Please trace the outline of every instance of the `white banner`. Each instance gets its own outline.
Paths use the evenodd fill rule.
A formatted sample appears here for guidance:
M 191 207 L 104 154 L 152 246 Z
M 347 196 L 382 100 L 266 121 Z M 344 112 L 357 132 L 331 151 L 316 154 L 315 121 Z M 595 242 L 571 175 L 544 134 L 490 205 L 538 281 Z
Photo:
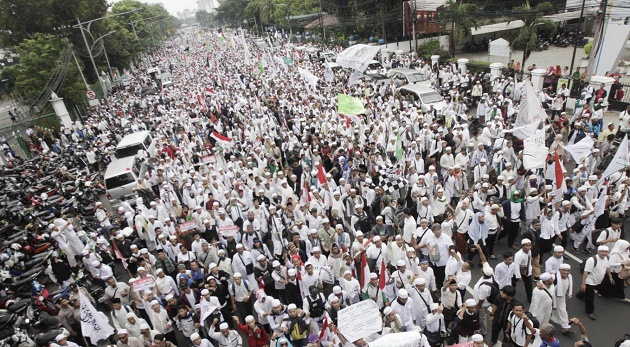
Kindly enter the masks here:
M 81 331 L 84 336 L 90 338 L 91 345 L 96 345 L 98 341 L 107 339 L 111 335 L 114 333 L 114 328 L 109 323 L 107 316 L 96 310 L 88 298 L 79 290 L 80 303 Z
M 355 341 L 359 339 L 382 330 L 382 321 L 378 306 L 373 300 L 365 300 L 345 308 L 338 312 L 338 328 L 340 331 L 348 341 Z
M 589 136 L 583 137 L 583 139 L 572 145 L 564 146 L 562 147 L 569 153 L 570 153 L 574 160 L 579 164 L 583 162 L 584 158 L 591 154 L 594 144 L 594 140 Z
M 616 172 L 627 168 L 630 164 L 629 152 L 628 147 L 628 137 L 629 136 L 625 135 L 623 140 L 619 146 L 616 153 L 614 157 L 602 175 L 598 183 L 600 186 L 604 180 Z
M 315 88 L 319 79 L 319 78 L 314 75 L 309 71 L 305 69 L 299 68 L 298 69 L 299 73 L 302 78 L 313 88 Z
M 357 44 L 346 49 L 337 55 L 336 64 L 346 68 L 351 68 L 360 72 L 364 72 L 376 54 L 380 51 L 380 47 L 376 46 L 371 46 L 363 44 Z
M 416 347 L 420 341 L 421 336 L 419 331 L 408 331 L 410 332 L 390 333 L 385 335 L 374 341 L 369 343 L 369 347 Z
M 545 141 L 545 131 L 542 129 L 536 132 L 533 136 L 529 138 L 524 141 L 523 158 L 523 165 L 525 169 L 530 170 L 528 169 L 545 168 L 546 158 L 548 154 L 548 148 L 544 145 Z
M 211 302 L 206 300 L 205 298 L 201 298 L 200 303 L 201 309 L 200 318 L 201 316 L 200 323 L 202 327 L 203 325 L 204 327 L 206 318 L 219 307 L 220 306 L 218 306 Z

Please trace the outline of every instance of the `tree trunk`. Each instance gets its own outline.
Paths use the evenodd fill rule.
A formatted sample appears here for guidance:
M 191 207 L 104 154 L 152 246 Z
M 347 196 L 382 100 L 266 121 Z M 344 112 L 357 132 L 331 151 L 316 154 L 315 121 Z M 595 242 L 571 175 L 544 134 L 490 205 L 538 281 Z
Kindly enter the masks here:
M 523 54 L 523 56 L 521 66 L 521 70 L 523 74 L 521 75 L 524 76 L 525 70 L 526 69 L 525 62 L 527 54 L 527 48 L 525 48 Z M 522 78 L 524 77 L 520 77 Z
M 451 30 L 449 34 L 449 49 L 451 53 L 452 58 L 455 59 L 455 40 L 454 36 L 455 24 L 453 21 L 452 24 Z

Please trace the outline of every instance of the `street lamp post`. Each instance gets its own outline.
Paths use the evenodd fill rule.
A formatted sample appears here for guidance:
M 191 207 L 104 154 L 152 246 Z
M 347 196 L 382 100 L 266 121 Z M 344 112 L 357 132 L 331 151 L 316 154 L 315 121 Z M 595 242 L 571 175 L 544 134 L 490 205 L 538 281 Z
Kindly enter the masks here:
M 87 50 L 93 67 L 95 71 L 96 76 L 100 83 L 101 87 L 103 91 L 104 97 L 106 104 L 109 104 L 107 96 L 107 90 L 102 79 L 100 77 L 94 59 L 92 52 L 92 47 L 88 43 L 85 33 L 86 31 L 93 37 L 90 31 L 90 27 L 92 23 L 101 20 L 108 18 L 114 17 L 127 14 L 138 11 L 143 9 L 135 9 L 133 10 L 113 15 L 98 18 L 84 22 L 77 18 L 78 24 L 73 27 L 80 29 Z M 111 32 L 105 35 L 104 35 L 93 41 L 93 45 L 99 40 L 114 32 Z M 82 26 L 87 24 L 86 29 Z

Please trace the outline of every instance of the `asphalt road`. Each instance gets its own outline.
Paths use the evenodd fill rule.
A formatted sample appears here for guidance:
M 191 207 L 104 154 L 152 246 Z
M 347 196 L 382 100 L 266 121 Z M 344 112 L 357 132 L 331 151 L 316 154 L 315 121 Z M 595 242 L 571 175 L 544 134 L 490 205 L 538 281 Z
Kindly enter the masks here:
M 625 333 L 630 333 L 630 321 L 625 320 L 630 309 L 630 305 L 621 303 L 614 299 L 599 297 L 595 297 L 595 315 L 597 319 L 593 321 L 586 316 L 584 302 L 574 296 L 580 288 L 582 276 L 579 271 L 579 264 L 591 255 L 582 253 L 576 254 L 566 251 L 565 256 L 565 263 L 570 264 L 572 269 L 571 273 L 573 277 L 574 289 L 573 297 L 567 300 L 567 310 L 570 318 L 577 317 L 583 322 L 587 330 L 589 339 L 594 346 L 612 347 L 616 341 L 622 338 Z M 580 337 L 578 327 L 572 327 L 576 334 L 569 337 L 562 335 L 560 326 L 555 324 L 557 336 L 563 346 L 572 346 Z M 497 259 L 489 261 L 493 268 L 499 263 L 503 261 L 502 254 L 507 251 L 516 252 L 513 248 L 506 246 L 506 239 L 503 239 L 499 245 L 495 246 L 494 252 Z M 516 299 L 528 308 L 527 301 L 523 284 L 519 283 L 516 288 L 517 292 Z M 481 270 L 477 265 L 478 257 L 474 261 L 473 278 L 469 287 L 473 287 L 481 275 Z M 547 253 L 541 261 L 541 271 L 544 271 L 544 262 L 551 256 Z M 624 230 L 630 230 L 630 220 L 626 220 L 624 224 Z M 469 292 L 464 299 L 473 298 L 469 288 Z M 630 288 L 626 288 L 626 297 L 630 297 Z

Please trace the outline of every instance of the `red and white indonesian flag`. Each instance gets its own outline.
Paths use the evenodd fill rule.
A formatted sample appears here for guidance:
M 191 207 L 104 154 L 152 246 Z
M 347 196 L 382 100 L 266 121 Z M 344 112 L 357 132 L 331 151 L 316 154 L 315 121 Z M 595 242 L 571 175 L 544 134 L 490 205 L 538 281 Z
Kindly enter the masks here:
M 205 93 L 208 94 L 215 94 L 215 93 L 212 87 L 206 86 L 205 89 Z
M 216 140 L 218 145 L 223 146 L 225 147 L 230 146 L 234 143 L 233 139 L 225 136 L 215 131 L 213 131 L 211 136 Z
M 553 206 L 557 203 L 562 201 L 564 196 L 563 192 L 566 187 L 564 176 L 564 168 L 561 162 L 557 153 L 554 153 L 554 161 L 551 165 L 547 165 L 546 178 L 554 182 L 553 189 L 550 193 L 554 198 L 552 201 Z

